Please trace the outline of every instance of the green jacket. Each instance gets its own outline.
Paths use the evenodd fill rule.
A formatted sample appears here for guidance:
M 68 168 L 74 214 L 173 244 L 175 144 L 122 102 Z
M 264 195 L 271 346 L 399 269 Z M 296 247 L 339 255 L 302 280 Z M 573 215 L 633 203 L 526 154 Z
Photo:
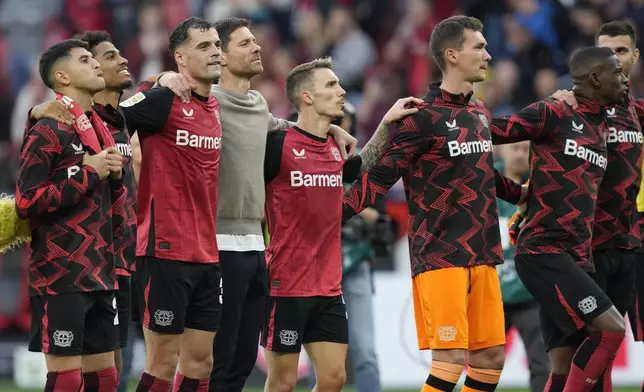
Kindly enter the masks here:
M 515 251 L 515 247 L 510 242 L 507 223 L 512 216 L 516 211 L 517 207 L 500 199 L 497 198 L 499 218 L 499 223 L 501 231 L 501 239 L 505 263 L 497 266 L 497 272 L 499 277 L 502 293 L 503 304 L 514 304 L 534 300 L 519 278 L 516 271 L 514 259 Z M 495 165 L 498 170 L 502 172 L 503 168 L 502 162 Z

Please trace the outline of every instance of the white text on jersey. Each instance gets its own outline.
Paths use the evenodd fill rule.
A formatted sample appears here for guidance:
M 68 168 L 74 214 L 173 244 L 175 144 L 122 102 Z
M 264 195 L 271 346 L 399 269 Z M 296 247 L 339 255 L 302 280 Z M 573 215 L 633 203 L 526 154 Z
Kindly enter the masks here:
M 188 146 L 198 148 L 202 148 L 212 150 L 216 150 L 221 148 L 221 137 L 210 136 L 196 135 L 191 135 L 188 131 L 184 130 L 177 130 L 176 137 L 176 144 L 179 146 Z
M 643 144 L 644 140 L 643 136 L 641 132 L 618 130 L 613 127 L 609 127 L 609 133 L 607 139 L 607 143 L 636 143 Z
M 571 139 L 567 139 L 565 146 L 564 154 L 577 157 L 585 160 L 591 163 L 604 169 L 606 169 L 607 165 L 607 158 L 604 156 L 588 148 L 583 147 L 578 145 L 576 141 Z
M 460 155 L 475 153 L 491 152 L 493 148 L 493 145 L 491 141 L 487 140 L 488 141 L 472 141 L 460 143 L 457 141 L 448 141 L 449 153 L 450 157 L 454 157 Z
M 342 174 L 333 175 L 325 174 L 304 174 L 300 171 L 290 171 L 290 181 L 292 187 L 298 187 L 302 186 L 307 187 L 342 187 Z

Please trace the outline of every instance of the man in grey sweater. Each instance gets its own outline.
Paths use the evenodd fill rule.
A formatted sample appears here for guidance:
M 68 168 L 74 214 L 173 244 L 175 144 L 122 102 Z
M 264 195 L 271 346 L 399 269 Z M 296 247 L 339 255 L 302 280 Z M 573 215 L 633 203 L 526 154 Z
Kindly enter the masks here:
M 236 18 L 228 18 L 215 23 L 222 42 L 221 75 L 218 85 L 214 85 L 211 93 L 219 100 L 224 141 L 221 153 L 217 231 L 217 237 L 223 281 L 223 306 L 221 326 L 214 344 L 214 362 L 209 391 L 220 392 L 233 392 L 242 391 L 245 381 L 251 372 L 256 361 L 260 331 L 263 321 L 268 292 L 268 275 L 264 254 L 265 248 L 261 222 L 264 217 L 265 194 L 263 172 L 267 133 L 272 130 L 290 127 L 290 122 L 273 117 L 263 96 L 258 92 L 250 89 L 250 78 L 263 72 L 259 46 L 248 28 L 248 20 Z M 186 77 L 169 71 L 158 79 L 158 85 L 171 88 L 182 100 L 189 99 L 192 87 Z M 337 126 L 332 131 L 335 139 L 346 153 L 346 147 L 350 148 L 349 155 L 355 150 L 356 140 Z

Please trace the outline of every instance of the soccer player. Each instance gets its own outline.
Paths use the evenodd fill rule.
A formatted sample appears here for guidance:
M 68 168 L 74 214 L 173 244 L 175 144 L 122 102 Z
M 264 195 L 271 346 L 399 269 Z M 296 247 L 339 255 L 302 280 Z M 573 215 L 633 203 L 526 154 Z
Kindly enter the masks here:
M 339 147 L 328 135 L 331 122 L 344 115 L 344 91 L 340 85 L 330 57 L 299 65 L 290 72 L 286 81 L 286 90 L 289 101 L 298 111 L 297 125 L 268 135 L 264 168 L 264 177 L 266 184 L 266 218 L 271 239 L 267 252 L 270 280 L 270 297 L 261 342 L 266 351 L 268 374 L 265 390 L 270 392 L 293 391 L 296 385 L 299 354 L 303 343 L 313 363 L 317 383 L 314 391 L 341 391 L 344 384 L 348 334 L 346 308 L 341 292 L 342 264 L 341 233 L 341 203 L 343 195 L 343 182 L 353 182 L 364 168 L 368 168 L 383 149 L 390 124 L 418 110 L 407 106 L 420 100 L 411 97 L 399 100 L 385 116 L 374 136 L 366 146 L 362 154 L 345 161 L 340 154 Z
M 579 106 L 574 110 L 564 102 L 540 101 L 505 119 L 494 120 L 492 130 L 494 143 L 509 143 L 531 139 L 530 194 L 527 204 L 526 222 L 518 235 L 515 262 L 519 276 L 526 287 L 541 306 L 541 318 L 545 341 L 553 367 L 547 390 L 562 390 L 568 392 L 590 391 L 606 368 L 614 359 L 624 337 L 624 319 L 608 297 L 585 271 L 593 272 L 592 235 L 599 187 L 608 164 L 606 140 L 615 137 L 603 117 L 602 106 L 622 104 L 627 97 L 628 85 L 619 60 L 610 49 L 592 47 L 580 50 L 571 59 L 570 67 L 575 93 Z M 590 335 L 579 345 L 577 332 L 587 327 Z M 568 378 L 563 388 L 559 377 L 568 374 Z M 578 347 L 577 351 L 570 362 L 570 352 Z M 568 372 L 559 368 L 567 361 Z
M 114 252 L 109 251 L 116 243 L 113 232 L 112 203 L 123 195 L 122 172 L 123 158 L 115 148 L 112 136 L 92 107 L 92 95 L 104 89 L 105 83 L 98 63 L 89 51 L 87 43 L 77 40 L 66 40 L 51 47 L 42 54 L 39 65 L 42 81 L 62 99 L 74 115 L 73 125 L 49 119 L 39 120 L 26 134 L 21 151 L 16 200 L 17 213 L 21 218 L 30 220 L 31 230 L 30 292 L 32 313 L 32 325 L 29 350 L 45 353 L 48 372 L 45 391 L 79 391 L 84 382 L 86 391 L 112 392 L 116 390 L 117 380 L 113 351 L 118 348 L 118 317 L 114 290 L 117 286 L 115 271 L 116 264 Z
M 521 201 L 521 186 L 508 187 L 514 182 L 498 181 L 495 193 L 495 175 L 493 167 L 492 142 L 489 128 L 490 114 L 480 102 L 472 98 L 473 84 L 484 80 L 489 59 L 480 20 L 464 16 L 456 16 L 444 20 L 433 29 L 430 49 L 443 74 L 441 86 L 431 86 L 418 113 L 403 119 L 391 144 L 377 163 L 349 190 L 344 199 L 343 220 L 350 218 L 383 197 L 402 176 L 408 197 L 410 220 L 409 236 L 414 306 L 419 349 L 432 349 L 432 369 L 421 391 L 451 391 L 460 378 L 467 356 L 470 363 L 463 391 L 495 389 L 501 374 L 504 362 L 505 330 L 502 297 L 495 265 L 503 262 L 496 196 L 515 204 Z
M 239 18 L 227 18 L 214 23 L 222 42 L 221 73 L 218 84 L 213 86 L 211 93 L 216 97 L 222 112 L 222 130 L 225 141 L 221 151 L 221 169 L 217 218 L 217 238 L 223 282 L 223 294 L 222 321 L 214 347 L 215 360 L 209 390 L 217 392 L 241 392 L 256 362 L 259 336 L 264 319 L 264 313 L 268 291 L 268 277 L 264 252 L 265 248 L 261 225 L 264 216 L 265 196 L 263 170 L 267 131 L 287 128 L 292 124 L 271 115 L 265 99 L 259 92 L 250 89 L 250 80 L 255 76 L 262 73 L 261 49 L 249 28 L 249 21 Z M 160 86 L 167 86 L 186 101 L 193 87 L 184 75 L 168 71 L 158 79 Z M 340 146 L 341 154 L 345 149 L 345 145 L 355 146 L 356 140 L 338 127 L 333 126 L 330 131 Z
M 218 103 L 210 93 L 212 81 L 219 77 L 220 50 L 221 42 L 213 24 L 200 18 L 189 18 L 178 25 L 170 36 L 169 48 L 180 70 L 196 87 L 189 103 L 184 103 L 166 87 L 138 93 L 120 104 L 129 127 L 138 131 L 143 152 L 139 179 L 136 280 L 148 360 L 136 391 L 170 391 L 176 370 L 175 388 L 181 391 L 207 391 L 212 364 L 212 345 L 221 317 L 221 276 L 217 246 L 215 239 L 219 167 L 219 158 L 222 142 Z
M 128 159 L 123 169 L 123 182 L 126 192 L 121 195 L 121 199 L 113 200 L 113 227 L 115 239 L 114 248 L 118 286 L 116 301 L 119 318 L 119 348 L 115 353 L 115 361 L 119 376 L 122 369 L 122 350 L 126 345 L 131 316 L 130 312 L 131 294 L 131 274 L 134 268 L 136 241 L 136 209 L 137 195 L 132 166 L 132 149 L 124 118 L 117 109 L 122 92 L 132 86 L 132 80 L 128 71 L 128 62 L 121 55 L 119 50 L 114 46 L 110 34 L 104 31 L 88 31 L 78 38 L 88 44 L 88 49 L 98 62 L 105 81 L 105 88 L 93 96 L 93 109 L 106 124 L 115 141 L 117 150 Z M 71 113 L 60 100 L 53 100 L 34 107 L 29 114 L 32 121 L 48 118 L 63 122 L 74 121 Z

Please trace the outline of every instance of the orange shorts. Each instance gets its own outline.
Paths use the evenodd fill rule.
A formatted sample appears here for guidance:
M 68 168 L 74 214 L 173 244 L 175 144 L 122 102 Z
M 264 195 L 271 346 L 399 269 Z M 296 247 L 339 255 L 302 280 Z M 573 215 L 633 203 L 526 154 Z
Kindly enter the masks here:
M 498 346 L 505 344 L 505 323 L 501 291 L 496 267 L 487 265 L 447 268 L 423 272 L 413 278 L 413 289 L 414 309 L 419 349 L 463 349 L 471 351 Z

